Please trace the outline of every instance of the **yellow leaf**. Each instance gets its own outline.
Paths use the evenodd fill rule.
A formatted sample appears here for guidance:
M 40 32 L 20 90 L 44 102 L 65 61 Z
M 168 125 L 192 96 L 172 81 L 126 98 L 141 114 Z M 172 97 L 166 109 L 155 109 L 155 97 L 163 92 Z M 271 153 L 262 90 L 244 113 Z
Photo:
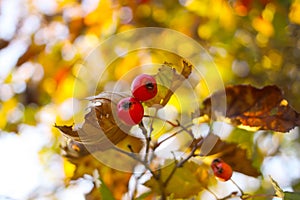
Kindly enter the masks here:
M 252 25 L 256 30 L 262 34 L 267 37 L 271 37 L 274 33 L 274 28 L 271 22 L 267 20 L 260 17 L 255 18 L 252 22 Z
M 183 83 L 184 79 L 188 78 L 192 71 L 192 65 L 183 60 L 183 67 L 181 73 L 182 74 L 178 74 L 175 68 L 173 68 L 173 64 L 169 63 L 164 63 L 157 74 L 155 75 L 154 76 L 157 82 L 158 88 L 158 94 L 152 99 L 144 103 L 148 106 L 158 105 L 161 107 L 165 106 L 169 101 L 176 89 Z
M 294 2 L 291 7 L 290 9 L 289 18 L 291 21 L 292 22 L 298 24 L 300 24 L 300 2 Z
M 168 183 L 166 187 L 166 195 L 172 195 L 176 198 L 187 198 L 196 195 L 204 189 L 208 184 L 209 180 L 209 176 L 208 169 L 209 171 L 209 166 L 205 164 L 198 164 L 192 161 L 186 163 L 181 167 L 177 168 L 174 174 Z M 175 165 L 175 162 L 171 160 L 166 160 L 165 163 L 170 163 L 161 168 L 161 178 L 164 183 L 167 180 Z M 153 177 L 144 184 L 144 185 L 151 188 L 154 192 L 159 194 L 161 190 L 160 185 L 157 180 L 156 181 Z M 177 187 L 180 186 L 180 189 Z
M 64 172 L 67 180 L 70 179 L 71 179 L 71 178 L 74 174 L 76 167 L 75 165 L 71 163 L 65 158 L 63 160 Z

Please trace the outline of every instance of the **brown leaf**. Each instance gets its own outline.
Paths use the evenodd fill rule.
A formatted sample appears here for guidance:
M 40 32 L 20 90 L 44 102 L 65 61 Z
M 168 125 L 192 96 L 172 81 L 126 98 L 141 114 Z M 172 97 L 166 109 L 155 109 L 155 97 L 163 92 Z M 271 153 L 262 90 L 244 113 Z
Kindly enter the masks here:
M 131 145 L 133 150 L 137 152 L 143 147 L 143 143 L 140 139 L 130 135 L 128 133 L 131 127 L 125 125 L 119 121 L 116 117 L 116 105 L 119 100 L 124 97 L 123 95 L 104 92 L 96 96 L 88 99 L 94 104 L 90 108 L 90 112 L 85 116 L 85 120 L 81 128 L 77 130 L 73 130 L 72 126 L 61 126 L 55 125 L 63 134 L 72 140 L 66 147 L 65 149 L 69 154 L 81 156 L 86 154 L 86 148 L 91 152 L 102 151 L 109 149 L 115 145 L 119 144 L 124 147 L 124 146 Z M 126 138 L 125 142 L 123 140 Z M 122 143 L 119 142 L 123 141 Z
M 9 41 L 8 41 L 1 39 L 0 40 L 0 50 L 8 46 L 9 45 Z
M 94 184 L 94 186 L 91 191 L 87 194 L 85 194 L 85 200 L 102 200 L 102 198 L 101 194 L 99 190 L 99 188 L 97 188 Z
M 231 166 L 233 170 L 244 174 L 250 176 L 254 177 L 258 177 L 261 173 L 254 167 L 253 167 L 251 159 L 249 159 L 248 155 L 247 150 L 240 147 L 235 143 L 229 143 L 222 141 L 219 137 L 217 141 L 217 142 L 211 150 L 206 156 L 213 156 L 218 157 L 222 159 Z M 196 140 L 193 144 L 194 144 L 198 143 L 197 142 Z
M 276 86 L 267 86 L 261 89 L 248 85 L 237 85 L 233 86 L 229 86 L 225 88 L 225 94 L 222 90 L 217 92 L 203 102 L 203 107 L 200 111 L 200 116 L 207 114 L 213 118 L 215 118 L 214 114 L 219 111 L 211 109 L 217 106 L 212 106 L 211 99 L 214 98 L 216 104 L 222 104 L 217 102 L 226 99 L 227 110 L 226 111 L 226 115 L 234 124 L 239 125 L 241 124 L 258 128 L 264 130 L 271 130 L 281 132 L 287 132 L 296 126 L 300 126 L 300 114 L 290 107 L 284 98 L 281 90 Z
M 87 156 L 79 158 L 69 158 L 69 161 L 76 166 L 75 171 L 71 180 L 77 180 L 77 179 L 82 177 L 86 174 L 93 176 L 95 170 L 98 170 L 101 179 L 109 189 L 112 193 L 116 200 L 117 199 L 121 199 L 124 194 L 128 191 L 128 183 L 132 173 L 124 172 L 111 168 L 103 164 L 97 160 L 94 156 L 90 155 Z M 90 193 L 86 195 L 87 199 L 100 199 L 99 197 L 101 196 L 99 192 L 99 188 L 95 188 L 95 184 L 93 189 Z
M 84 19 L 80 17 L 76 17 L 78 18 L 74 18 L 69 20 L 67 25 L 68 25 L 70 32 L 70 36 L 69 36 L 71 41 L 73 42 L 86 28 L 86 27 L 84 23 Z
M 38 45 L 33 42 L 32 43 L 28 48 L 26 52 L 19 58 L 16 65 L 19 66 L 33 58 L 38 55 L 44 50 L 46 45 Z
M 174 67 L 173 69 L 173 64 L 165 62 L 159 70 L 159 72 L 155 75 L 154 76 L 157 82 L 158 86 L 158 94 L 152 99 L 144 103 L 148 106 L 152 106 L 155 105 L 161 107 L 165 106 L 168 102 L 178 87 L 180 87 L 184 80 L 188 78 L 192 71 L 192 65 L 187 62 L 187 61 L 183 60 L 182 63 L 183 63 L 182 70 L 180 74 L 179 75 Z

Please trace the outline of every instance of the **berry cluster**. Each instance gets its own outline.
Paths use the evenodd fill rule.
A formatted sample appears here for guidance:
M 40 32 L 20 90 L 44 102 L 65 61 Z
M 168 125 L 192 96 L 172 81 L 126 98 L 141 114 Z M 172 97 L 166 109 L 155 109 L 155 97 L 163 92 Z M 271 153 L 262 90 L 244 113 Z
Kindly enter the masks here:
M 131 97 L 127 97 L 120 100 L 117 105 L 117 114 L 120 120 L 125 124 L 129 126 L 132 126 L 140 123 L 141 122 L 144 115 L 144 110 L 143 106 L 141 102 L 147 101 L 155 97 L 157 93 L 157 85 L 156 81 L 153 76 L 145 74 L 141 74 L 134 79 L 131 85 L 131 91 L 133 96 Z

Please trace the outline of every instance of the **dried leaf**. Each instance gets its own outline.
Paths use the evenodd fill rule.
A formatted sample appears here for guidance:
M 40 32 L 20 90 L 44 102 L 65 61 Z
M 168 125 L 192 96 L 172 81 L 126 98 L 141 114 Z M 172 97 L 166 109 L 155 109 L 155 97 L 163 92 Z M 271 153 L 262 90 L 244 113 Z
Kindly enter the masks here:
M 78 18 L 74 18 L 67 22 L 69 23 L 67 24 L 69 28 L 70 32 L 70 40 L 73 42 L 84 30 L 85 32 L 86 27 L 84 23 L 84 19 L 80 17 L 76 17 Z
M 184 80 L 188 78 L 192 71 L 192 65 L 183 60 L 183 67 L 181 73 L 182 74 L 178 74 L 175 68 L 173 68 L 173 64 L 165 62 L 159 70 L 159 72 L 155 75 L 154 76 L 157 82 L 158 86 L 158 94 L 152 99 L 144 103 L 148 106 L 157 106 L 162 107 L 166 105 L 177 88 L 182 84 Z
M 229 143 L 225 142 L 218 138 L 217 142 L 212 149 L 207 155 L 208 156 L 213 156 L 218 157 L 222 159 L 231 166 L 233 170 L 244 174 L 250 176 L 255 177 L 259 177 L 260 173 L 252 164 L 252 160 L 250 159 L 249 158 L 247 150 L 240 147 L 235 143 Z M 197 142 L 193 142 L 194 144 Z
M 101 191 L 100 193 L 99 188 L 96 187 L 94 183 L 94 186 L 91 191 L 87 194 L 85 194 L 85 200 L 104 200 L 101 195 Z
M 34 43 L 32 43 L 28 48 L 26 52 L 19 58 L 16 65 L 19 66 L 28 61 L 34 57 L 38 55 L 44 50 L 46 45 L 37 45 Z
M 0 40 L 0 50 L 8 46 L 9 45 L 9 41 L 8 41 L 1 39 Z
M 119 94 L 107 93 L 102 93 L 97 96 L 88 99 L 94 104 L 90 108 L 90 112 L 85 116 L 85 120 L 81 128 L 77 130 L 73 130 L 72 126 L 61 126 L 55 125 L 63 134 L 72 140 L 65 149 L 68 153 L 73 155 L 76 154 L 79 156 L 86 155 L 86 148 L 91 152 L 102 151 L 109 149 L 122 141 L 126 138 L 125 142 L 121 146 L 131 145 L 134 151 L 139 152 L 143 145 L 143 143 L 140 139 L 135 137 L 128 134 L 131 127 L 125 125 L 120 122 L 116 117 L 116 105 L 119 99 L 125 97 Z
M 284 192 L 283 191 L 275 180 L 270 176 L 269 176 L 273 187 L 275 191 L 276 196 L 282 198 L 284 197 Z
M 269 175 L 273 188 L 274 188 L 276 197 L 279 197 L 283 199 L 284 200 L 293 200 L 300 199 L 300 193 L 296 192 L 289 192 L 283 191 L 277 182 L 270 176 Z
M 100 170 L 99 168 L 100 174 L 100 176 L 102 180 L 113 195 L 115 199 L 122 199 L 122 197 L 128 190 L 128 184 L 130 179 L 132 175 L 132 173 L 123 172 L 115 169 L 110 168 L 106 166 L 103 166 Z
M 217 110 L 212 110 L 211 99 L 214 98 L 216 104 L 218 104 L 218 100 L 223 100 L 226 96 L 227 109 L 226 114 L 220 113 L 227 116 L 234 124 L 238 125 L 242 124 L 247 126 L 256 127 L 263 130 L 271 130 L 281 132 L 287 132 L 296 126 L 300 126 L 300 114 L 288 105 L 288 102 L 284 98 L 281 90 L 276 86 L 269 86 L 259 89 L 249 85 L 236 85 L 234 86 L 229 86 L 225 88 L 225 93 L 221 91 L 214 93 L 211 97 L 204 100 L 203 107 L 200 112 L 200 116 L 207 114 L 213 118 L 216 113 L 220 114 Z
M 184 167 L 177 168 L 173 176 L 169 182 L 166 188 L 166 193 L 168 196 L 172 194 L 176 198 L 187 198 L 196 195 L 204 189 L 208 185 L 209 179 L 209 173 L 208 175 L 209 166 L 203 164 L 199 164 L 189 161 L 182 166 Z M 165 163 L 172 163 L 161 168 L 161 177 L 164 182 L 166 180 L 173 169 L 175 164 L 173 160 L 166 160 Z M 144 184 L 144 185 L 151 188 L 155 193 L 160 193 L 160 186 L 158 182 L 153 177 Z M 177 187 L 180 186 L 180 189 Z
M 93 176 L 95 170 L 98 170 L 102 183 L 104 183 L 106 187 L 112 194 L 115 199 L 121 199 L 124 194 L 128 191 L 128 183 L 132 174 L 133 173 L 124 172 L 111 168 L 103 164 L 97 160 L 94 156 L 90 155 L 87 156 L 78 158 L 69 158 L 69 161 L 76 166 L 76 168 L 73 177 L 70 179 L 74 180 L 78 180 L 77 179 L 82 177 L 86 174 Z M 93 190 L 88 194 L 86 195 L 88 200 L 89 199 L 102 199 L 100 198 L 103 194 L 100 193 L 98 188 L 94 188 L 97 186 L 94 186 Z M 107 198 L 102 198 L 105 199 Z

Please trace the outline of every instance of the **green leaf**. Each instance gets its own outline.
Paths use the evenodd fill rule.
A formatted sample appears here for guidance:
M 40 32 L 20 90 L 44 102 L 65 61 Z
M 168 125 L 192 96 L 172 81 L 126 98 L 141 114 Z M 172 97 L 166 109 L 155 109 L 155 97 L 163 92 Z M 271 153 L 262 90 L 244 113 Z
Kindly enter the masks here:
M 297 192 L 300 192 L 300 182 L 299 182 L 294 185 L 293 186 L 293 190 Z
M 166 187 L 166 195 L 172 195 L 176 198 L 188 198 L 192 196 L 196 195 L 200 192 L 207 186 L 209 181 L 211 180 L 208 171 L 210 167 L 204 164 L 200 164 L 190 161 L 189 161 L 181 167 L 177 168 L 171 179 Z M 175 166 L 175 162 L 172 160 L 166 160 L 165 164 L 166 163 L 170 163 L 165 165 L 165 166 L 161 168 L 161 178 L 163 182 L 165 182 Z M 161 187 L 158 181 L 152 177 L 151 179 L 147 181 L 144 185 L 152 189 L 153 192 L 160 194 Z
M 254 132 L 252 131 L 244 130 L 246 129 L 235 128 L 230 134 L 226 141 L 232 143 L 236 143 L 240 145 L 243 148 L 247 149 L 247 152 L 250 154 L 247 156 L 252 156 L 253 146 L 253 142 Z
M 283 200 L 299 200 L 300 198 L 300 193 L 296 192 L 284 192 L 284 196 Z
M 152 194 L 151 190 L 150 192 L 146 192 L 142 194 L 138 197 L 134 200 L 143 200 L 147 197 Z
M 282 198 L 285 196 L 284 192 L 283 191 L 275 180 L 270 176 L 269 176 L 273 187 L 275 191 L 276 196 Z
M 101 197 L 103 197 L 100 199 L 111 200 L 115 200 L 115 199 L 112 193 L 104 182 L 100 179 L 101 183 L 101 185 L 99 189 L 100 193 L 101 193 Z
M 232 132 L 230 134 L 228 138 L 226 138 L 226 142 L 232 143 L 236 143 L 241 149 L 243 149 L 247 150 L 247 156 L 250 160 L 251 158 L 252 166 L 255 167 L 256 169 L 260 169 L 264 157 L 261 153 L 256 147 L 257 146 L 254 141 L 255 132 L 248 130 L 240 128 L 234 128 Z

